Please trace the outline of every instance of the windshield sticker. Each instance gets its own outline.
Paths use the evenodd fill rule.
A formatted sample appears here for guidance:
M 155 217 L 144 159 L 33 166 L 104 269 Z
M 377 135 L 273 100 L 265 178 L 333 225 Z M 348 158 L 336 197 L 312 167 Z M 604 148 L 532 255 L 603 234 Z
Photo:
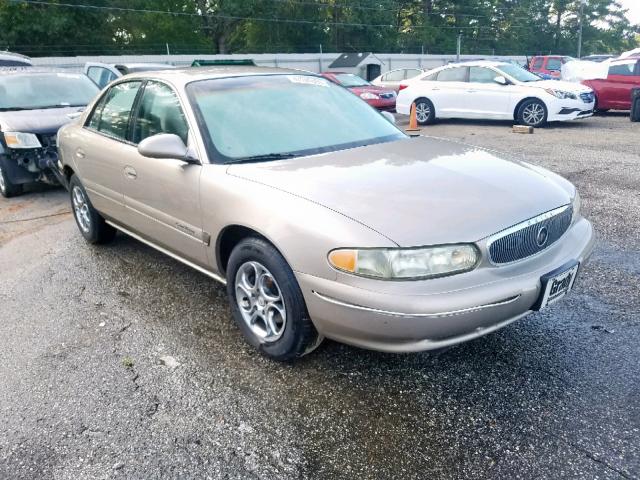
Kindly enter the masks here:
M 317 86 L 328 87 L 329 85 L 328 81 L 322 78 L 317 77 L 313 76 L 299 75 L 291 75 L 286 77 L 293 83 L 297 83 Z

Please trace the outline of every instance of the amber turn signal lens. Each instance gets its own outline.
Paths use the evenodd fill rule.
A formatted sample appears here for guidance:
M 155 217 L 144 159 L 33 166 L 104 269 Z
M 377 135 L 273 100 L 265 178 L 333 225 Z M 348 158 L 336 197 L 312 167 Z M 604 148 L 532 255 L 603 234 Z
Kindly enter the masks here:
M 335 268 L 345 271 L 353 273 L 355 272 L 356 264 L 356 260 L 357 254 L 355 250 L 333 250 L 328 256 L 330 264 Z

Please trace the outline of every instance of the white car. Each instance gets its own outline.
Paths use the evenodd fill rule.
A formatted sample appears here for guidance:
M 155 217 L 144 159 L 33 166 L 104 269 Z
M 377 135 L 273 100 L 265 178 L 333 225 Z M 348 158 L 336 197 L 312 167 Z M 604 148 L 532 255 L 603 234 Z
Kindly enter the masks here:
M 389 71 L 379 76 L 371 81 L 372 84 L 378 86 L 391 89 L 398 91 L 401 84 L 424 73 L 424 70 L 419 68 L 402 68 Z
M 589 117 L 593 114 L 595 99 L 593 90 L 581 84 L 551 80 L 545 80 L 514 64 L 489 61 L 477 61 L 452 64 L 435 69 L 402 84 L 397 100 L 396 108 L 398 113 L 409 115 L 411 106 L 415 102 L 418 123 L 422 125 L 434 122 L 436 118 L 452 118 L 514 120 L 520 124 L 537 127 L 553 121 L 563 121 Z

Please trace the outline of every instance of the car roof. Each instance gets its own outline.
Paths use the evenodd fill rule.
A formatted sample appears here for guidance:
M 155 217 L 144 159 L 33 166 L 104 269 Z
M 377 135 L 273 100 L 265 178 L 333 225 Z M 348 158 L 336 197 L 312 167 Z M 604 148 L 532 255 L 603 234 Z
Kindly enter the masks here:
M 451 63 L 438 68 L 450 67 L 471 66 L 498 67 L 496 66 L 508 65 L 508 62 L 501 61 L 481 60 L 474 60 L 470 61 L 464 61 Z
M 138 72 L 125 75 L 122 79 L 131 79 L 140 78 L 142 79 L 153 78 L 166 81 L 175 85 L 185 85 L 194 81 L 222 78 L 255 76 L 268 75 L 280 75 L 293 74 L 318 76 L 315 73 L 303 70 L 269 67 L 247 66 L 210 66 L 206 67 L 190 67 L 182 69 L 174 69 L 155 71 Z

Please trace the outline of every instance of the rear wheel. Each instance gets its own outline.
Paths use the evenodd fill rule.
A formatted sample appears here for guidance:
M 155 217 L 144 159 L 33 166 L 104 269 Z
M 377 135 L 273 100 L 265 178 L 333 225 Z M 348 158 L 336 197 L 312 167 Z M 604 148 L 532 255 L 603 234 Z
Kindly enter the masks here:
M 71 203 L 75 220 L 80 232 L 87 242 L 94 244 L 108 243 L 114 239 L 116 232 L 115 228 L 107 224 L 104 219 L 97 210 L 93 207 L 85 190 L 77 175 L 72 175 L 69 188 Z
M 282 256 L 271 244 L 260 238 L 249 238 L 240 242 L 232 251 L 227 268 L 227 290 L 233 316 L 248 342 L 264 354 L 276 360 L 285 361 L 300 357 L 313 350 L 322 340 L 309 318 L 303 296 L 293 272 Z
M 0 193 L 3 197 L 8 198 L 16 196 L 23 192 L 23 185 L 17 184 L 12 183 L 8 175 L 8 170 L 5 158 L 0 157 Z
M 428 99 L 422 98 L 415 101 L 416 108 L 416 116 L 418 124 L 423 125 L 432 124 L 435 120 L 435 109 L 432 102 Z
M 518 109 L 517 117 L 520 124 L 535 127 L 540 127 L 546 124 L 547 120 L 547 110 L 545 105 L 541 100 L 535 99 L 530 99 L 523 102 Z

